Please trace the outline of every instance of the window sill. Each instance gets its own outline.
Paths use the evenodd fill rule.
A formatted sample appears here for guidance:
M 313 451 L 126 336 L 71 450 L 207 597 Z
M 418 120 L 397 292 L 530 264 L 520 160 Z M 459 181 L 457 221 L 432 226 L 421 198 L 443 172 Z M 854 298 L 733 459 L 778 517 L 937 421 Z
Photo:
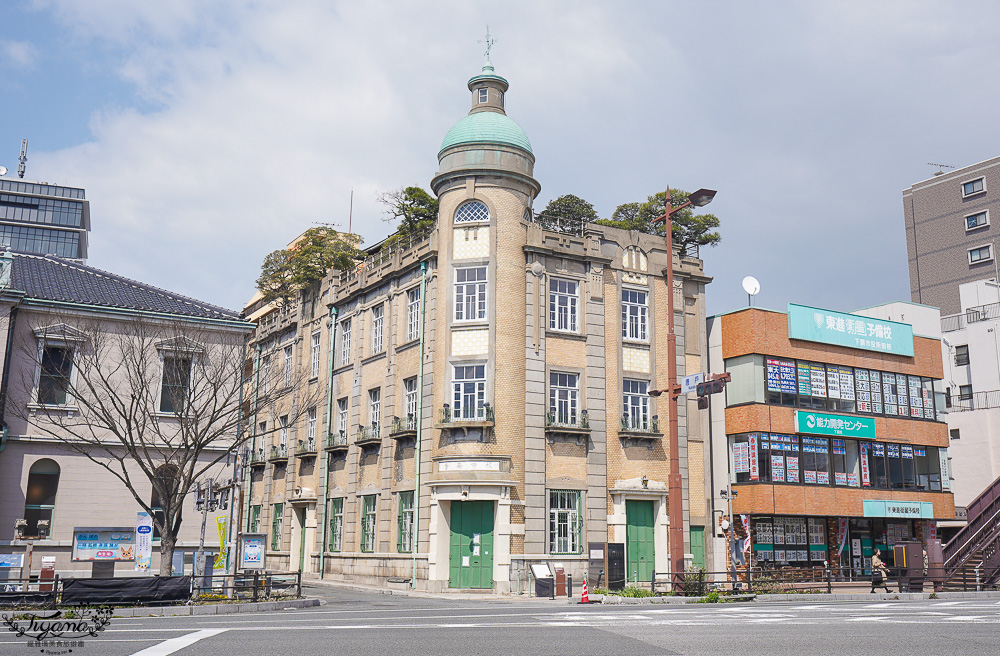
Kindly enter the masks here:
M 73 405 L 49 404 L 28 403 L 27 407 L 33 414 L 39 411 L 48 412 L 58 411 L 59 412 L 65 412 L 69 414 L 78 413 L 80 407 Z
M 362 366 L 369 364 L 383 358 L 388 357 L 385 351 L 379 352 L 381 353 L 374 354 L 366 358 L 361 360 Z
M 546 337 L 572 340 L 579 341 L 587 341 L 587 336 L 577 331 L 563 331 L 555 329 L 546 329 Z
M 395 351 L 398 353 L 415 347 L 419 345 L 419 338 L 415 338 L 415 339 L 407 341 L 396 347 Z
M 650 340 L 642 340 L 622 337 L 622 346 L 641 346 L 650 347 Z

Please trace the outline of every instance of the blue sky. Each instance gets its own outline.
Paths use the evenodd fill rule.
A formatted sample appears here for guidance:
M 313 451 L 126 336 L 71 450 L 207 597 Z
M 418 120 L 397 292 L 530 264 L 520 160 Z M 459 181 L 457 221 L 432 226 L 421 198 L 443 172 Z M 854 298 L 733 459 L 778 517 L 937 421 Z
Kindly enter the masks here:
M 29 138 L 28 178 L 86 187 L 92 213 L 90 264 L 221 305 L 239 307 L 250 297 L 261 259 L 319 221 L 346 224 L 351 189 L 354 193 L 354 227 L 370 244 L 389 234 L 376 194 L 409 185 L 429 186 L 442 136 L 469 108 L 465 81 L 481 67 L 482 35 L 487 22 L 497 40 L 492 61 L 511 84 L 506 108 L 532 140 L 542 192 L 536 210 L 558 194 L 577 193 L 608 217 L 618 204 L 644 198 L 666 186 L 719 189 L 711 210 L 722 219 L 722 245 L 704 251 L 711 312 L 725 312 L 747 302 L 739 281 L 751 273 L 763 283 L 758 304 L 780 309 L 789 301 L 843 310 L 909 297 L 900 190 L 933 174 L 929 161 L 962 166 L 996 156 L 999 46 L 994 34 L 1000 7 L 989 2 L 623 2 L 402 3 L 201 1 L 39 0 L 0 5 L 0 99 L 0 163 L 15 171 L 20 139 Z

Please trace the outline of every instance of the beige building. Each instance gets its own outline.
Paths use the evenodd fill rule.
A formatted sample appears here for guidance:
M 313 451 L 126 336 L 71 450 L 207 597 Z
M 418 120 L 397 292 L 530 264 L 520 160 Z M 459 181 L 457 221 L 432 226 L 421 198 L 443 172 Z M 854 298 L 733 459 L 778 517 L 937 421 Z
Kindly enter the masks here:
M 438 155 L 440 169 L 430 184 L 440 203 L 438 223 L 430 232 L 374 246 L 356 269 L 335 273 L 284 309 L 253 302 L 247 312 L 258 324 L 252 343 L 257 390 L 284 375 L 305 378 L 294 404 L 302 418 L 287 430 L 266 435 L 282 416 L 253 418 L 257 431 L 247 483 L 243 530 L 268 533 L 267 567 L 299 569 L 313 576 L 378 584 L 407 582 L 431 591 L 483 588 L 520 593 L 530 586 L 529 565 L 542 562 L 559 563 L 579 582 L 588 572 L 591 543 L 624 543 L 627 579 L 645 580 L 668 569 L 666 397 L 651 398 L 648 390 L 667 388 L 666 244 L 664 238 L 597 225 L 550 221 L 532 210 L 541 185 L 533 178 L 534 154 L 526 134 L 504 111 L 508 83 L 488 64 L 468 82 L 473 108 L 446 135 Z M 705 433 L 692 401 L 679 405 L 686 552 L 704 565 L 704 527 L 711 523 L 705 488 Z M 701 260 L 673 253 L 679 374 L 704 370 L 704 276 Z
M 0 352 L 2 423 L 0 442 L 0 563 L 23 562 L 22 566 L 0 567 L 0 579 L 27 575 L 27 553 L 31 548 L 31 571 L 37 575 L 44 557 L 54 557 L 55 572 L 64 576 L 91 576 L 92 562 L 72 560 L 75 528 L 107 527 L 134 529 L 141 507 L 120 479 L 99 464 L 120 456 L 126 467 L 118 472 L 133 481 L 137 493 L 155 512 L 163 507 L 135 458 L 124 454 L 124 443 L 135 445 L 146 467 L 185 466 L 180 450 L 149 448 L 151 435 L 176 437 L 188 420 L 182 406 L 208 390 L 202 365 L 228 377 L 214 389 L 218 398 L 231 398 L 224 423 L 238 416 L 238 376 L 222 372 L 220 356 L 226 348 L 238 373 L 246 336 L 252 327 L 236 313 L 58 257 L 19 254 L 0 256 Z M 219 461 L 206 473 L 223 477 L 234 475 L 225 455 L 238 431 L 233 421 L 192 465 L 203 466 Z M 200 518 L 191 499 L 185 507 L 174 562 L 185 561 L 188 574 L 199 539 Z M 137 572 L 133 561 L 117 562 L 115 576 L 146 574 L 159 571 L 159 538 L 154 534 L 150 571 Z M 219 551 L 214 519 L 228 516 L 222 509 L 209 517 L 208 549 Z M 93 418 L 99 405 L 118 425 L 114 431 Z M 136 438 L 142 423 L 155 422 L 159 429 L 143 431 L 148 441 Z M 74 441 L 73 435 L 85 436 L 89 441 Z M 202 422 L 215 420 L 202 414 Z M 128 414 L 134 426 L 126 427 Z

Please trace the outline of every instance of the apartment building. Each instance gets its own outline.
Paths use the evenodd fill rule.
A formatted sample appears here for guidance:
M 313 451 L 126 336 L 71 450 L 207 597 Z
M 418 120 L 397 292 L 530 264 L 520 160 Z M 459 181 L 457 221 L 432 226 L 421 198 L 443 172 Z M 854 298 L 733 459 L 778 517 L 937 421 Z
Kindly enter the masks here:
M 903 202 L 911 298 L 913 302 L 940 308 L 944 316 L 960 312 L 959 285 L 987 278 L 997 280 L 996 240 L 991 223 L 991 216 L 998 216 L 997 195 L 1000 190 L 1000 157 L 988 160 L 947 172 L 917 183 L 903 191 Z
M 649 397 L 650 390 L 667 388 L 667 293 L 674 293 L 679 374 L 704 370 L 704 290 L 708 281 L 698 257 L 667 253 L 664 238 L 578 222 L 561 222 L 538 216 L 532 207 L 542 185 L 533 177 L 535 155 L 525 132 L 505 113 L 506 82 L 489 63 L 466 84 L 472 95 L 472 110 L 447 133 L 438 154 L 440 169 L 430 184 L 441 205 L 434 229 L 374 245 L 356 268 L 331 273 L 317 288 L 283 309 L 258 303 L 250 308 L 259 326 L 252 339 L 254 376 L 270 380 L 287 366 L 290 378 L 308 370 L 285 441 L 263 426 L 252 457 L 244 530 L 269 533 L 268 568 L 293 567 L 315 576 L 431 590 L 484 589 L 516 593 L 528 590 L 531 564 L 558 563 L 579 582 L 608 543 L 625 545 L 628 579 L 645 580 L 668 569 L 666 397 Z M 700 417 L 679 402 L 686 553 L 704 563 L 703 534 L 710 517 L 705 486 L 705 445 Z M 674 267 L 675 288 L 666 289 L 665 267 Z
M 729 512 L 720 490 L 730 488 L 736 496 L 731 503 L 738 534 L 750 536 L 744 552 L 754 563 L 775 566 L 833 565 L 838 576 L 865 576 L 875 547 L 886 553 L 895 543 L 916 540 L 929 544 L 938 538 L 938 522 L 956 517 L 949 468 L 949 430 L 938 410 L 943 401 L 941 343 L 933 317 L 937 309 L 899 303 L 849 314 L 790 304 L 787 313 L 755 308 L 743 309 L 708 319 L 708 338 L 712 371 L 732 374 L 726 393 L 712 398 L 714 505 L 720 522 Z M 914 334 L 912 319 L 918 314 L 932 336 Z M 725 562 L 726 539 L 715 542 L 719 562 Z

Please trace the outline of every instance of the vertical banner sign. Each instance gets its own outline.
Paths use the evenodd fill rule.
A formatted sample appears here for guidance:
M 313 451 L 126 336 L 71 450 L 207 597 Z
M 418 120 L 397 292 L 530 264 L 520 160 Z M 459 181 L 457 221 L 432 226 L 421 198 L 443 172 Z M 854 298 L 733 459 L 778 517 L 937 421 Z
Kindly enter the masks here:
M 949 460 L 947 450 L 947 448 L 939 448 L 938 451 L 942 490 L 946 490 L 950 489 L 950 479 Z
M 224 569 L 226 561 L 228 547 L 227 542 L 227 528 L 228 520 L 226 516 L 221 516 L 216 519 L 219 538 L 219 551 L 213 564 L 213 569 Z
M 870 487 L 871 483 L 870 474 L 868 455 L 868 444 L 860 443 L 860 450 L 861 482 L 863 487 Z
M 136 527 L 136 539 L 135 570 L 147 572 L 150 570 L 152 548 L 153 526 L 153 521 L 151 516 L 143 511 L 137 512 Z
M 759 480 L 759 469 L 757 443 L 757 434 L 751 432 L 748 436 L 749 458 L 749 464 L 750 480 Z
M 744 557 L 749 559 L 751 550 L 750 516 L 747 514 L 741 514 L 740 516 L 744 529 L 745 533 L 747 536 L 744 542 Z
M 848 522 L 847 518 L 839 518 L 838 531 L 838 539 L 839 545 L 838 552 L 838 556 L 843 553 L 846 544 L 848 532 Z

